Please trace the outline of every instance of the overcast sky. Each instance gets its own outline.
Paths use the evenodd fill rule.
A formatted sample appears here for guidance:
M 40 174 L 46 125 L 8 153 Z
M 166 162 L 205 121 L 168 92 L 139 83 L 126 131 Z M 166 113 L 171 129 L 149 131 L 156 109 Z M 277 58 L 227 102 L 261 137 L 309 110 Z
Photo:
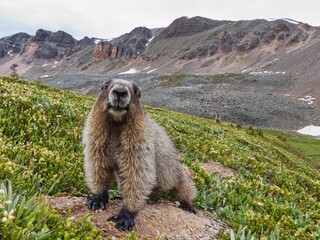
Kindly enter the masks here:
M 68 32 L 79 40 L 85 36 L 93 37 L 108 38 L 117 37 L 132 30 L 134 27 L 143 26 L 150 28 L 163 27 L 168 26 L 173 20 L 182 16 L 192 17 L 196 15 L 218 20 L 247 20 L 259 18 L 289 18 L 310 24 L 314 26 L 320 26 L 320 0 L 233 0 L 160 0 L 156 1 L 152 0 L 115 0 L 111 1 L 107 0 L 0 0 L 0 37 L 8 36 L 18 32 L 26 32 L 34 36 L 37 29 L 41 28 L 52 31 L 62 30 Z

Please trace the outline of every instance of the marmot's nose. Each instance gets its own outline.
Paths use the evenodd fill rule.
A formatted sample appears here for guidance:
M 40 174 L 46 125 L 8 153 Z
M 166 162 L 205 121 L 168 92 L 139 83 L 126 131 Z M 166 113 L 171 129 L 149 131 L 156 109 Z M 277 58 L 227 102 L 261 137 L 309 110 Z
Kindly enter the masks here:
M 123 98 L 127 96 L 128 94 L 127 90 L 125 89 L 114 89 L 112 93 L 113 95 L 119 98 Z

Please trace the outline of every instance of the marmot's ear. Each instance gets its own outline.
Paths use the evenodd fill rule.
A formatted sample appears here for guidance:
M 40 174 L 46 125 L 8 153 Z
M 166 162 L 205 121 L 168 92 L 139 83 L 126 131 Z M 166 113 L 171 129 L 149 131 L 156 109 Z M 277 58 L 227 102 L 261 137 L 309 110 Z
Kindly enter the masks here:
M 112 81 L 112 79 L 108 79 L 110 80 L 104 82 L 101 88 L 101 90 L 107 89 L 109 85 Z
M 141 91 L 139 87 L 134 83 L 133 84 L 133 89 L 135 94 L 140 98 L 141 96 Z

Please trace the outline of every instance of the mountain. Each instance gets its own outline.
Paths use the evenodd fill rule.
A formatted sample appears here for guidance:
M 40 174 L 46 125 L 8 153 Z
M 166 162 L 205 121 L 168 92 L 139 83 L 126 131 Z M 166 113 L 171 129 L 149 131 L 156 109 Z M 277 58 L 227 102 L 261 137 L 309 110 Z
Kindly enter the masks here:
M 282 71 L 289 61 L 285 59 L 307 50 L 311 47 L 318 47 L 320 29 L 307 24 L 283 19 L 269 21 L 260 19 L 248 21 L 220 21 L 199 17 L 188 18 L 182 17 L 175 20 L 166 28 L 154 29 L 149 29 L 145 27 L 137 27 L 130 32 L 108 41 L 102 40 L 95 44 L 94 40 L 87 37 L 79 41 L 64 31 L 52 32 L 41 29 L 36 32 L 35 36 L 31 36 L 25 33 L 20 33 L 0 39 L 1 74 L 6 74 L 8 65 L 15 62 L 19 65 L 17 69 L 20 74 L 35 76 L 39 71 L 32 71 L 42 64 L 56 61 L 60 63 L 53 72 L 46 68 L 41 69 L 41 73 L 56 74 L 63 72 L 76 73 L 80 72 L 109 73 L 118 73 L 132 66 L 141 71 L 148 66 L 150 70 L 155 69 L 155 73 L 176 73 L 209 74 L 225 72 L 255 71 L 262 68 Z
M 152 91 L 153 99 L 146 101 L 150 105 L 172 109 L 212 118 L 217 113 L 222 113 L 226 120 L 255 125 L 261 127 L 272 127 L 284 129 L 295 129 L 309 124 L 320 125 L 320 106 L 317 101 L 320 97 L 320 69 L 319 65 L 320 37 L 320 28 L 288 19 L 267 20 L 261 19 L 237 21 L 219 21 L 197 16 L 192 18 L 182 17 L 175 20 L 167 27 L 154 29 L 139 27 L 117 38 L 106 40 L 86 37 L 78 41 L 64 31 L 52 32 L 41 29 L 33 36 L 22 33 L 0 39 L 0 75 L 8 75 L 14 67 L 21 76 L 31 79 L 41 79 L 45 82 L 49 81 L 57 87 L 68 88 L 89 92 L 93 89 L 98 89 L 92 79 L 120 75 L 124 77 L 131 73 L 132 80 L 141 81 L 147 90 L 156 87 L 150 80 L 154 76 L 169 75 L 166 81 L 172 81 L 170 75 L 183 74 L 186 78 L 178 81 L 178 85 L 171 84 L 168 88 L 176 90 L 162 93 L 168 95 L 171 100 L 165 101 L 161 98 L 155 102 L 159 92 Z M 197 76 L 236 73 L 232 78 L 227 77 L 218 85 L 202 84 L 208 82 L 205 77 L 200 81 Z M 170 101 L 183 94 L 194 97 L 191 104 L 186 103 L 186 99 L 177 99 L 178 103 Z M 218 89 L 223 89 L 222 98 L 216 99 Z M 199 99 L 203 99 L 204 106 L 199 110 Z M 85 77 L 73 82 L 71 87 L 70 79 Z M 240 89 L 237 83 L 239 79 L 243 79 Z M 265 105 L 251 108 L 258 102 Z M 190 86 L 190 77 L 194 78 Z

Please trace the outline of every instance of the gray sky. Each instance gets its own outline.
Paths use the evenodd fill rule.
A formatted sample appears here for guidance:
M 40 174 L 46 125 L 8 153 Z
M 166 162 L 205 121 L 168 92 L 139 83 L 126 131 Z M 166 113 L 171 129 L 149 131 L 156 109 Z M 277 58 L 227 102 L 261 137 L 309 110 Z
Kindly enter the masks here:
M 218 1 L 214 0 L 160 0 L 156 1 L 150 0 L 115 0 L 111 1 L 105 0 L 0 0 L 0 37 L 8 36 L 18 32 L 26 32 L 33 35 L 37 29 L 41 28 L 52 31 L 62 30 L 69 33 L 79 40 L 85 36 L 105 38 L 117 37 L 132 30 L 134 28 L 140 26 L 145 26 L 149 28 L 162 27 L 168 26 L 173 20 L 182 16 L 192 17 L 196 15 L 218 20 L 247 20 L 259 18 L 288 18 L 307 23 L 314 26 L 320 26 L 320 0 L 307 0 L 303 1 L 291 0 L 222 0 Z

